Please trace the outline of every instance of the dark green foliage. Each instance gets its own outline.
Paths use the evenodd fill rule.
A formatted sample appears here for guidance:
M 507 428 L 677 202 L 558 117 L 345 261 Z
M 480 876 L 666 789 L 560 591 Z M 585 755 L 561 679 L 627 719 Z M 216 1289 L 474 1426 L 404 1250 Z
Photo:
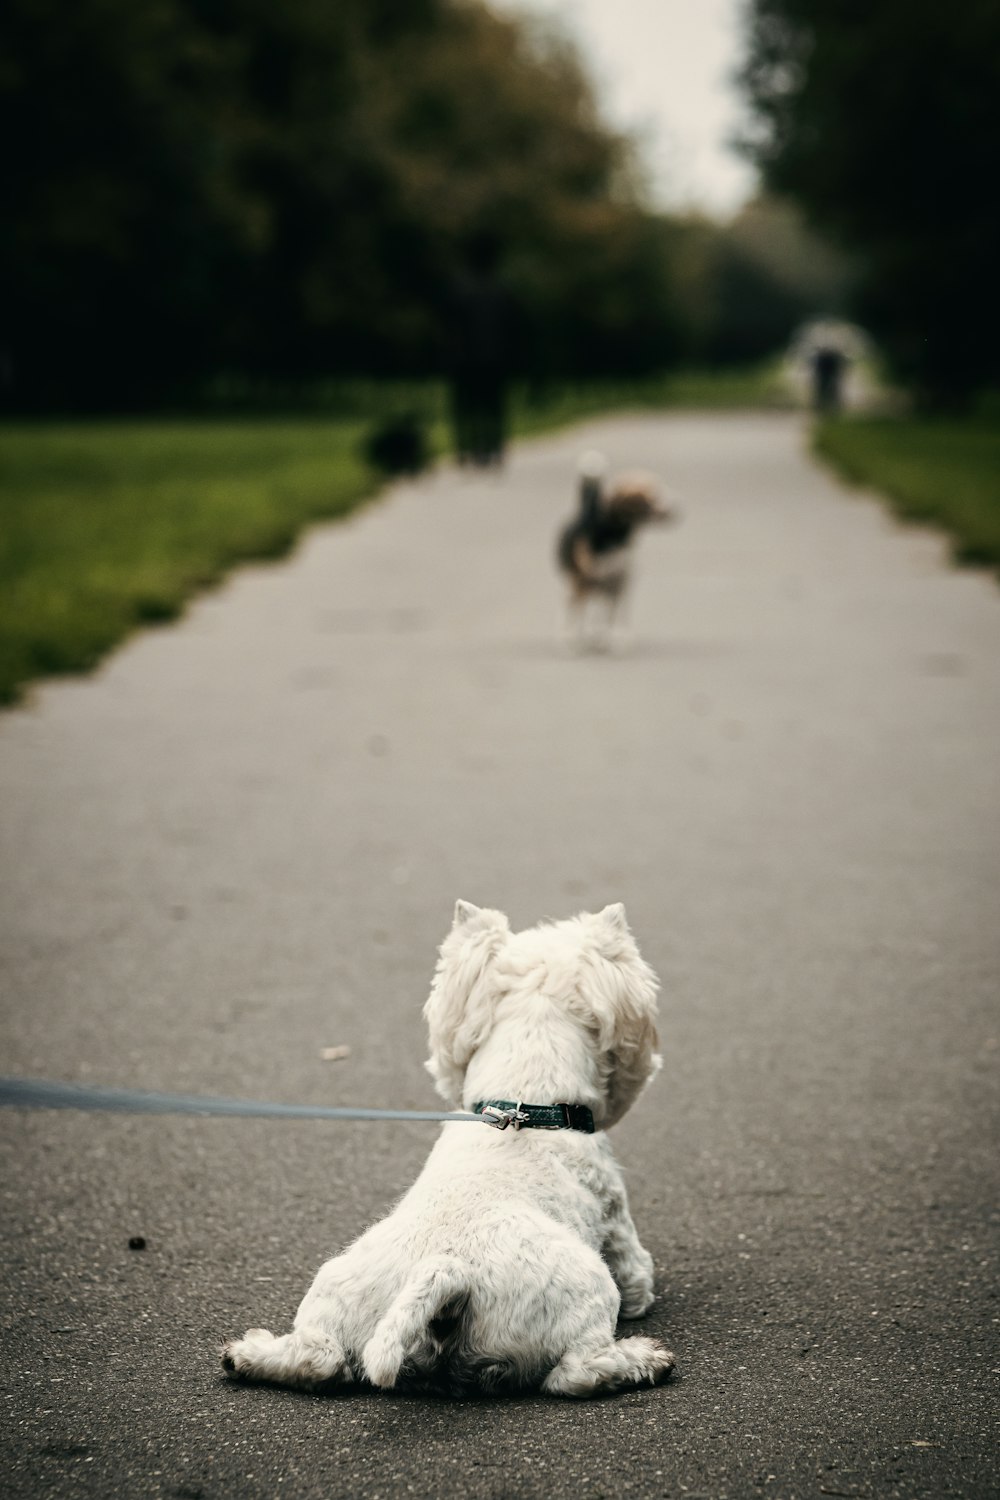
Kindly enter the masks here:
M 863 254 L 867 267 L 860 299 L 860 314 L 883 341 L 897 370 L 932 402 L 954 404 L 995 379 L 1000 365 L 1000 196 L 995 189 L 1000 146 L 1000 9 L 994 0 L 963 0 L 955 6 L 919 0 L 753 0 L 745 84 L 758 121 L 749 147 L 772 187 L 801 201 L 818 223 Z
M 817 310 L 734 230 L 680 225 L 644 207 L 631 145 L 600 120 L 591 87 L 567 42 L 495 14 L 478 0 L 37 0 L 8 0 L 0 15 L 0 130 L 7 143 L 6 233 L 0 239 L 0 277 L 12 294 L 0 336 L 0 397 L 9 409 L 25 411 L 189 408 L 226 391 L 288 407 L 329 377 L 410 378 L 447 371 L 455 276 L 470 236 L 489 233 L 502 248 L 502 274 L 511 298 L 510 372 L 539 382 L 664 371 L 680 361 L 753 360 L 779 346 L 796 320 Z
M 203 360 L 214 298 L 228 265 L 251 236 L 250 204 L 238 194 L 231 163 L 240 141 L 239 112 L 234 108 L 236 59 L 175 3 L 133 5 L 127 0 L 88 0 L 67 7 L 52 0 L 10 0 L 0 34 L 4 63 L 0 79 L 0 129 L 18 148 L 7 154 L 9 235 L 4 238 L 1 266 L 5 286 L 18 286 L 5 336 L 15 398 L 101 400 L 103 393 L 139 405 Z
M 726 227 L 698 219 L 674 226 L 670 237 L 671 277 L 687 314 L 683 331 L 685 356 L 704 365 L 744 365 L 756 363 L 786 346 L 795 330 L 803 323 L 820 316 L 842 316 L 849 310 L 856 272 L 850 261 L 808 230 L 793 205 L 764 198 L 751 203 Z
M 535 36 L 470 0 L 75 0 L 8 0 L 0 26 L 0 127 L 8 144 L 7 233 L 0 244 L 0 275 L 17 290 L 0 349 L 8 404 L 25 409 L 132 407 L 189 400 L 221 372 L 264 383 L 301 381 L 322 374 L 425 374 L 446 365 L 448 291 L 463 240 L 471 230 L 488 228 L 504 240 L 506 273 L 523 315 L 517 362 L 522 369 L 632 370 L 666 366 L 676 354 L 678 317 L 664 271 L 661 223 L 642 209 L 630 182 L 630 148 L 598 119 L 589 84 L 567 45 Z

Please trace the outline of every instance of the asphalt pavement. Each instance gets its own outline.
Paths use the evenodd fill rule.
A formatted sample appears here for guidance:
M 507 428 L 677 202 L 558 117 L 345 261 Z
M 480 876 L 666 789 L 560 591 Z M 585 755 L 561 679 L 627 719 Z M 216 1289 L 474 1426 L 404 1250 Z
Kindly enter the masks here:
M 537 1397 L 459 1403 L 354 1391 L 331 1399 L 231 1384 L 220 1376 L 218 1345 L 251 1325 L 285 1328 L 315 1269 L 409 1186 L 433 1138 L 434 1125 L 1 1112 L 2 1451 L 0 1483 L 11 1496 L 285 1500 L 595 1500 L 599 1497 L 981 1497 L 997 1495 L 998 1223 L 1000 589 L 989 575 L 952 569 L 939 537 L 906 527 L 811 463 L 798 416 L 654 415 L 597 422 L 519 447 L 501 478 L 450 471 L 396 487 L 345 522 L 313 530 L 288 562 L 242 570 L 174 625 L 136 636 L 92 678 L 52 683 L 0 719 L 2 1072 L 108 1085 L 327 1104 L 433 1108 L 420 1012 L 456 896 L 505 909 L 516 927 L 623 899 L 644 954 L 662 976 L 663 1075 L 614 1133 L 640 1234 L 655 1259 L 658 1297 L 647 1324 L 677 1352 L 678 1377 L 664 1387 L 578 1404 Z M 557 640 L 562 596 L 551 558 L 558 524 L 573 509 L 575 455 L 588 446 L 661 473 L 682 495 L 683 522 L 640 539 L 630 645 L 609 654 L 572 655 Z

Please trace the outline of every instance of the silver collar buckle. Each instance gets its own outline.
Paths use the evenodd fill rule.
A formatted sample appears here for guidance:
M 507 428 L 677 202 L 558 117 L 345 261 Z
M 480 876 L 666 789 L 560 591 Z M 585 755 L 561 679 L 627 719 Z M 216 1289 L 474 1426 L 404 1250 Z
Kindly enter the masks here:
M 494 1105 L 485 1106 L 481 1112 L 481 1117 L 484 1122 L 502 1131 L 513 1125 L 515 1132 L 530 1119 L 529 1113 L 522 1108 L 522 1102 L 519 1100 L 514 1108 L 503 1109 Z

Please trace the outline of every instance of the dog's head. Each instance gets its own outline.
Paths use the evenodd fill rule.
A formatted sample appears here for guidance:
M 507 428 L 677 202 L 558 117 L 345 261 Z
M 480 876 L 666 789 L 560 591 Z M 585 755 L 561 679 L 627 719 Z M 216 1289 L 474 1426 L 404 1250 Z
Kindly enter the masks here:
M 598 1126 L 608 1127 L 622 1116 L 661 1064 L 656 1052 L 657 977 L 641 957 L 620 904 L 512 934 L 505 914 L 459 901 L 451 931 L 443 942 L 425 1016 L 428 1023 L 431 1055 L 427 1065 L 442 1096 L 453 1106 L 487 1097 L 522 1098 L 532 1103 L 577 1102 L 591 1106 Z
M 675 519 L 675 512 L 663 501 L 659 483 L 654 476 L 644 471 L 629 471 L 618 476 L 608 491 L 605 502 L 607 510 L 616 517 L 628 522 L 632 528 L 652 522 L 665 522 Z

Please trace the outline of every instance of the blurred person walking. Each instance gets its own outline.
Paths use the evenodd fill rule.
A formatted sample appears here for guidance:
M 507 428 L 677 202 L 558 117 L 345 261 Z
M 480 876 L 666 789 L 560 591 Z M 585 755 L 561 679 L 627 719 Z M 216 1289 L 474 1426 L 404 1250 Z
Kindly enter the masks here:
M 813 393 L 813 403 L 815 411 L 823 413 L 836 413 L 841 409 L 843 380 L 848 362 L 845 352 L 840 348 L 830 345 L 824 345 L 816 349 L 812 357 Z
M 499 467 L 503 461 L 506 439 L 506 387 L 510 372 L 510 358 L 515 310 L 513 300 L 499 276 L 501 245 L 497 236 L 485 230 L 471 235 L 464 248 L 463 265 L 452 290 L 449 332 L 451 405 L 456 451 L 460 463 L 483 467 Z

